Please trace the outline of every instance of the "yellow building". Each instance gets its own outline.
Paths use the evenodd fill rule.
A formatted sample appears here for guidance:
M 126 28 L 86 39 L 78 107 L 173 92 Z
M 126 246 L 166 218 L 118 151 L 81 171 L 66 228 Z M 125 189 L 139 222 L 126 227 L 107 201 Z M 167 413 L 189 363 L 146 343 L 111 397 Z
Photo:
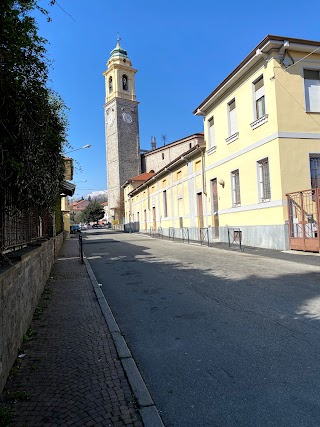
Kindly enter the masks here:
M 70 182 L 73 178 L 74 167 L 73 164 L 73 159 L 64 155 L 63 159 L 64 163 L 64 180 L 61 184 L 61 195 L 60 193 L 61 201 L 61 210 L 63 217 L 63 225 L 64 239 L 70 238 L 70 210 L 67 204 L 67 196 L 73 196 L 75 189 L 75 185 Z
M 181 238 L 186 228 L 191 239 L 226 242 L 235 237 L 231 230 L 238 229 L 237 237 L 241 236 L 243 244 L 253 246 L 282 250 L 290 248 L 320 250 L 320 238 L 318 230 L 320 204 L 319 200 L 320 172 L 320 42 L 268 35 L 196 109 L 193 113 L 204 118 L 205 150 L 198 145 L 178 157 L 137 188 L 127 186 L 125 190 L 126 210 L 126 222 L 130 223 L 134 217 L 140 231 L 156 231 L 159 227 L 164 235 L 176 234 Z M 287 198 L 287 193 L 297 192 Z
M 285 249 L 289 248 L 288 227 L 288 211 L 286 194 L 318 187 L 320 180 L 320 42 L 273 36 L 267 36 L 212 93 L 199 105 L 194 114 L 203 116 L 206 145 L 206 178 L 208 193 L 203 202 L 208 213 L 205 222 L 207 226 L 217 227 L 216 233 L 222 241 L 228 241 L 228 228 L 239 227 L 242 232 L 243 244 L 276 249 Z M 298 215 L 290 218 L 297 228 L 292 235 L 302 233 L 306 226 Z M 317 226 L 314 219 L 313 230 L 307 237 L 318 239 Z M 316 201 L 312 201 L 312 192 L 309 192 L 308 209 L 314 210 Z
M 188 228 L 188 238 L 198 240 L 199 227 L 202 226 L 203 214 L 198 215 L 198 211 L 194 209 L 194 204 L 198 202 L 197 195 L 205 192 L 204 167 L 204 145 L 195 145 L 161 169 L 157 172 L 149 174 L 144 174 L 126 182 L 123 186 L 124 190 L 126 229 L 130 231 L 139 231 L 151 233 L 159 233 L 168 236 L 183 238 L 183 231 Z M 141 178 L 146 178 L 142 183 Z

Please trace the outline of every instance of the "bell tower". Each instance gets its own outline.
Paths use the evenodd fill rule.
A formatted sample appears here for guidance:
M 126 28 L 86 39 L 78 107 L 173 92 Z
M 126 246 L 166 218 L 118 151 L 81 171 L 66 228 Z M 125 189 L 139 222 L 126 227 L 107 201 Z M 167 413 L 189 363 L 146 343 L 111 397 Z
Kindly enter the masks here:
M 104 107 L 105 115 L 107 167 L 108 199 L 109 214 L 114 220 L 117 216 L 116 211 L 122 202 L 122 194 L 121 185 L 130 178 L 140 174 L 140 150 L 139 135 L 138 112 L 138 102 L 136 101 L 135 86 L 135 74 L 137 70 L 132 68 L 132 64 L 125 50 L 120 46 L 120 38 L 118 38 L 116 47 L 111 51 L 109 59 L 107 63 L 107 69 L 103 74 L 105 77 L 105 103 Z

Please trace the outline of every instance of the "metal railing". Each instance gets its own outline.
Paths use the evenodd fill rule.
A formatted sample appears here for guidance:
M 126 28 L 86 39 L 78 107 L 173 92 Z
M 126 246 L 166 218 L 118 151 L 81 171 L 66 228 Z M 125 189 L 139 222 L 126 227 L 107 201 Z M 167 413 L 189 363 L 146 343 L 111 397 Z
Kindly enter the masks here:
M 54 216 L 49 213 L 50 212 L 41 213 L 32 208 L 21 210 L 17 209 L 13 196 L 9 191 L 5 191 L 3 195 L 0 198 L 0 252 L 5 253 L 22 247 L 40 239 L 52 237 L 54 233 Z M 55 231 L 59 232 L 62 230 L 57 230 Z
M 228 228 L 228 243 L 230 248 L 233 245 L 239 245 L 239 250 L 242 251 L 242 232 L 240 228 Z
M 208 244 L 206 245 L 210 246 L 209 237 L 209 229 L 207 228 L 200 228 L 200 241 L 201 245 Z
M 187 241 L 188 245 L 190 240 L 189 235 L 189 228 L 184 227 L 180 230 L 182 230 L 182 239 L 183 243 Z
M 158 237 L 163 239 L 163 231 L 162 227 L 158 227 Z
M 174 240 L 175 236 L 175 231 L 174 227 L 169 227 L 169 240 Z

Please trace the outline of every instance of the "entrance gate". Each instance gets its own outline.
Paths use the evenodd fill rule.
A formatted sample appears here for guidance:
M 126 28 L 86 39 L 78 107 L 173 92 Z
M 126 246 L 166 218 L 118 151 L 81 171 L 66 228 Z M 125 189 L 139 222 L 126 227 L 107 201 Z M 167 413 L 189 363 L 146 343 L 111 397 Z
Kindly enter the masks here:
M 320 235 L 318 230 L 320 217 L 320 189 L 318 188 L 287 194 L 288 217 L 290 249 L 307 251 L 320 252 Z

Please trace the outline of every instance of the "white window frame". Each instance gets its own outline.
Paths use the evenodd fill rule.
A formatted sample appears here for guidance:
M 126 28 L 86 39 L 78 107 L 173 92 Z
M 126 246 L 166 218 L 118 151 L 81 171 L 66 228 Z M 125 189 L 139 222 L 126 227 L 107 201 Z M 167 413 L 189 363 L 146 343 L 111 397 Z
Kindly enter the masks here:
M 238 132 L 237 116 L 236 112 L 237 108 L 236 107 L 236 101 L 234 97 L 228 104 L 228 118 L 229 132 L 229 136 L 231 136 L 237 134 Z M 234 103 L 234 108 L 233 106 Z
M 164 217 L 167 217 L 168 216 L 168 212 L 167 197 L 167 192 L 165 189 L 163 192 L 163 209 Z
M 303 71 L 304 90 L 305 96 L 305 106 L 306 112 L 316 113 L 320 112 L 320 69 L 314 69 L 304 68 Z M 306 78 L 306 74 L 309 72 L 316 74 L 317 72 L 318 77 L 314 79 L 310 78 Z
M 207 125 L 208 143 L 207 151 L 208 150 L 215 148 L 215 131 L 214 116 L 211 116 L 208 120 Z
M 262 159 L 257 162 L 258 174 L 259 196 L 259 201 L 262 202 L 269 202 L 271 199 L 271 188 L 270 171 L 270 167 L 269 158 L 267 157 Z M 264 166 L 266 163 L 267 165 L 267 181 L 265 175 Z
M 266 106 L 265 93 L 264 78 L 262 74 L 260 77 L 253 82 L 254 98 L 254 117 L 255 121 L 260 119 L 266 115 Z M 258 101 L 259 101 L 262 100 L 263 111 L 261 115 L 258 114 Z M 261 82 L 262 80 L 262 85 L 260 86 Z M 259 86 L 258 88 L 256 87 Z
M 237 169 L 231 172 L 231 180 L 232 200 L 232 205 L 233 207 L 237 207 L 241 206 L 241 202 L 240 185 L 240 178 L 239 169 Z

